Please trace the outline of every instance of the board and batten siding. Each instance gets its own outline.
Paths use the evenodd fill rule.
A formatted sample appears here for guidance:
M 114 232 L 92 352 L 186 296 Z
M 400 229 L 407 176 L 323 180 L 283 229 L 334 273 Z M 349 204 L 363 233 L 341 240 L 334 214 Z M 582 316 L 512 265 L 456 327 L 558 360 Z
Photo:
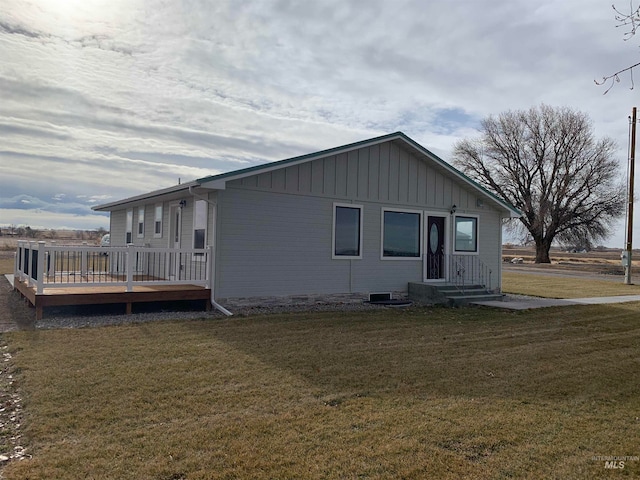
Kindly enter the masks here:
M 478 197 L 436 164 L 430 165 L 392 142 L 381 144 L 319 159 L 247 177 L 229 182 L 228 186 L 286 193 L 319 196 L 343 199 L 382 202 L 397 205 L 412 205 L 424 207 L 450 208 L 453 203 L 461 209 L 474 209 Z
M 453 204 L 457 205 L 457 214 L 478 214 L 480 257 L 494 270 L 493 283 L 499 282 L 500 268 L 500 235 L 501 221 L 498 211 L 488 207 L 476 207 L 476 194 L 435 166 L 431 165 L 390 142 L 324 158 L 228 182 L 226 190 L 219 192 L 216 253 L 216 298 L 227 298 L 305 294 L 358 293 L 381 291 L 406 291 L 408 282 L 423 280 L 423 260 L 381 260 L 381 216 L 383 208 L 404 208 L 448 215 Z M 333 206 L 335 202 L 363 205 L 363 245 L 362 260 L 332 259 Z
M 126 229 L 126 213 L 127 209 L 120 210 L 110 211 L 110 246 L 122 246 L 126 245 L 125 231 Z

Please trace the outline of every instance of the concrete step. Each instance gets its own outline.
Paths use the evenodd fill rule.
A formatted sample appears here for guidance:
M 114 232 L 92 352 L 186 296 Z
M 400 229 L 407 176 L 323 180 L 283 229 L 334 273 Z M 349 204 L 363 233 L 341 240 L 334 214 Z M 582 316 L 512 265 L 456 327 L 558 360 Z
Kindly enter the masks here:
M 485 288 L 475 288 L 473 289 L 466 289 L 463 291 L 457 289 L 453 290 L 440 291 L 444 296 L 449 297 L 471 296 L 478 295 L 485 295 L 489 293 Z
M 456 307 L 463 306 L 476 303 L 476 302 L 491 301 L 502 301 L 504 297 L 502 294 L 496 294 L 484 293 L 486 294 L 468 295 L 447 297 L 450 306 Z
M 452 306 L 466 305 L 478 301 L 489 301 L 502 300 L 503 295 L 490 293 L 483 285 L 471 285 L 465 286 L 464 292 L 454 284 L 429 284 L 418 282 L 413 282 L 409 284 L 409 298 L 417 303 L 425 303 L 423 304 L 435 303 L 446 304 Z

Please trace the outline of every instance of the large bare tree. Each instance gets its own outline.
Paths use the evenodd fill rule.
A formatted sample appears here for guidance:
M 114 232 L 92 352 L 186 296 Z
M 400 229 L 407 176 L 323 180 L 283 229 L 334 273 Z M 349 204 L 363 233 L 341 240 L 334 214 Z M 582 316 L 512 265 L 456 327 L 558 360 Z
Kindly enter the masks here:
M 480 138 L 460 140 L 454 147 L 454 161 L 457 167 L 473 179 L 522 211 L 522 225 L 536 243 L 536 263 L 550 263 L 549 251 L 554 241 L 572 242 L 579 241 L 589 243 L 607 238 L 612 222 L 624 212 L 625 196 L 619 173 L 619 166 L 613 155 L 616 148 L 614 141 L 609 138 L 595 139 L 589 115 L 566 108 L 558 108 L 542 105 L 525 111 L 509 111 L 496 116 L 490 116 L 482 121 Z

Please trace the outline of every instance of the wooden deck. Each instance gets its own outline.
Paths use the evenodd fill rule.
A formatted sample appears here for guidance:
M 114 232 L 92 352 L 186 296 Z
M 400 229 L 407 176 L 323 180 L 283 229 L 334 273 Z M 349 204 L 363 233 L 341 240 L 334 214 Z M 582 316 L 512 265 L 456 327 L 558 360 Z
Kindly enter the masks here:
M 35 287 L 29 287 L 27 283 L 14 279 L 14 288 L 36 308 L 36 320 L 42 319 L 45 307 L 87 305 L 126 304 L 126 314 L 131 314 L 133 303 L 175 301 L 210 300 L 211 293 L 210 289 L 201 286 L 184 284 L 178 285 L 156 285 L 134 286 L 132 291 L 126 291 L 126 286 L 90 286 L 55 288 L 44 288 L 43 294 L 37 295 Z M 211 303 L 207 302 L 208 309 Z

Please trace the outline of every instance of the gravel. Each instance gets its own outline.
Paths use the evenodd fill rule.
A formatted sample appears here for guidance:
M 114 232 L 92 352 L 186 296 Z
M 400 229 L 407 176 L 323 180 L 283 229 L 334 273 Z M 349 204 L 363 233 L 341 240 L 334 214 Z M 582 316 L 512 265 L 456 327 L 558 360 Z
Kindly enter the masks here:
M 14 291 L 3 274 L 0 278 L 0 332 L 18 330 L 82 328 L 176 320 L 203 319 L 222 319 L 227 317 L 218 310 L 204 311 L 174 311 L 159 310 L 127 315 L 119 312 L 113 306 L 67 307 L 53 308 L 45 310 L 43 319 L 36 322 L 34 309 Z M 237 317 L 270 314 L 316 312 L 329 311 L 356 311 L 380 309 L 386 307 L 359 302 L 348 302 L 338 303 L 317 302 L 282 305 L 245 306 L 232 309 L 232 313 Z
M 222 319 L 227 317 L 216 309 L 209 312 L 203 311 L 159 311 L 126 315 L 122 314 L 114 314 L 104 315 L 96 314 L 74 315 L 63 315 L 55 314 L 46 316 L 42 320 L 35 322 L 35 329 L 77 328 L 96 327 L 114 325 L 144 323 L 158 321 L 185 320 L 194 319 Z M 380 309 L 380 306 L 361 303 L 362 304 L 316 304 L 312 305 L 253 307 L 243 307 L 232 311 L 234 317 L 243 317 L 257 315 L 287 313 L 295 313 L 329 311 L 354 311 Z

